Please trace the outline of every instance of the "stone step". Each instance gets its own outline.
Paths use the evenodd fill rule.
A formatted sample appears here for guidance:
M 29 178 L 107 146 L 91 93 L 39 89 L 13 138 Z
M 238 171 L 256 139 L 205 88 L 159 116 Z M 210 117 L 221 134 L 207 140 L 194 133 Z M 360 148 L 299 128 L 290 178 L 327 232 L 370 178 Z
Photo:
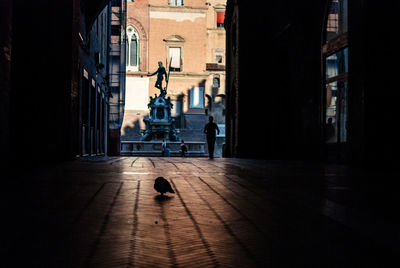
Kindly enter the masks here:
M 121 151 L 121 156 L 134 156 L 153 157 L 159 157 L 161 156 L 161 152 L 137 152 Z M 189 152 L 191 153 L 186 153 L 185 157 L 208 157 L 208 154 L 207 154 L 203 152 Z M 181 156 L 180 152 L 170 152 L 170 157 L 181 157 Z
M 162 147 L 161 148 L 162 141 L 121 141 L 121 155 L 146 156 L 160 156 Z M 202 157 L 207 155 L 205 151 L 205 142 L 199 141 L 190 141 L 185 143 L 187 150 L 186 155 L 191 156 Z M 167 146 L 170 150 L 170 156 L 180 156 L 180 142 L 167 142 Z

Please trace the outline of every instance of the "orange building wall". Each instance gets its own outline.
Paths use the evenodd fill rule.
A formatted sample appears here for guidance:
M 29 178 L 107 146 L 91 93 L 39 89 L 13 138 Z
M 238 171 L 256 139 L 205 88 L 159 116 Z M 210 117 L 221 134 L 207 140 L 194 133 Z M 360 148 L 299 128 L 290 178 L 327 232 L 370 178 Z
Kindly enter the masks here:
M 205 59 L 206 51 L 206 31 L 205 18 L 197 18 L 194 22 L 186 20 L 182 22 L 179 22 L 172 19 L 164 19 L 152 18 L 150 17 L 151 21 L 150 38 L 150 62 L 156 66 L 157 62 L 161 59 L 164 63 L 167 56 L 166 42 L 162 40 L 170 36 L 178 34 L 185 39 L 184 45 L 182 53 L 183 67 L 183 72 L 201 72 L 205 70 L 206 57 Z M 150 10 L 150 16 L 153 13 Z
M 150 2 L 149 18 L 150 16 L 149 55 L 149 59 L 151 72 L 156 70 L 158 61 L 162 61 L 165 65 L 169 59 L 167 44 L 164 40 L 172 36 L 177 35 L 184 39 L 183 48 L 181 51 L 182 65 L 181 73 L 170 72 L 170 82 L 168 86 L 168 93 L 172 98 L 183 93 L 186 97 L 183 100 L 183 112 L 188 113 L 204 113 L 204 109 L 189 109 L 189 101 L 188 97 L 190 88 L 201 85 L 207 78 L 204 72 L 206 67 L 207 29 L 206 27 L 207 23 L 206 16 L 207 8 L 204 0 L 202 5 L 199 1 L 184 1 L 184 7 L 157 6 L 157 4 L 165 4 L 165 1 L 154 0 Z M 150 80 L 150 93 L 153 95 L 160 92 L 153 87 L 156 78 L 155 77 Z M 188 5 L 193 4 L 193 6 Z

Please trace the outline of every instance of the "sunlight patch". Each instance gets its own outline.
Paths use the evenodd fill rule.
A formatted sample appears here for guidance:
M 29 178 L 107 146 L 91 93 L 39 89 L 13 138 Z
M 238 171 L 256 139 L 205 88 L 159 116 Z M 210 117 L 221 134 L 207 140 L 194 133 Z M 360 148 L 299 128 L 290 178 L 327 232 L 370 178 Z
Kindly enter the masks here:
M 146 175 L 151 173 L 147 172 L 135 172 L 125 171 L 127 172 L 123 172 L 123 174 L 128 175 Z

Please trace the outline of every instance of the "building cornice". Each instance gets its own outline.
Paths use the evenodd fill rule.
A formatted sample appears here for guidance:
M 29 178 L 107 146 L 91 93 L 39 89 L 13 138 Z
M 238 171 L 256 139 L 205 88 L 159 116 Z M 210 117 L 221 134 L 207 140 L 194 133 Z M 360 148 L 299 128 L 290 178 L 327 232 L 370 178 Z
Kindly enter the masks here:
M 206 13 L 208 9 L 208 7 L 201 7 L 181 6 L 163 6 L 153 5 L 149 5 L 149 10 L 152 11 L 156 11 L 173 12 L 192 13 Z
M 226 6 L 221 4 L 219 4 L 213 7 L 216 12 L 225 12 L 226 8 Z
M 185 41 L 185 40 L 182 36 L 178 35 L 172 35 L 168 37 L 162 40 L 169 43 L 184 43 Z
M 199 79 L 197 78 L 203 79 L 209 76 L 209 74 L 204 72 L 171 72 L 170 75 L 171 78 L 186 78 Z
M 212 32 L 222 33 L 226 33 L 226 32 L 225 28 L 207 28 L 207 31 Z

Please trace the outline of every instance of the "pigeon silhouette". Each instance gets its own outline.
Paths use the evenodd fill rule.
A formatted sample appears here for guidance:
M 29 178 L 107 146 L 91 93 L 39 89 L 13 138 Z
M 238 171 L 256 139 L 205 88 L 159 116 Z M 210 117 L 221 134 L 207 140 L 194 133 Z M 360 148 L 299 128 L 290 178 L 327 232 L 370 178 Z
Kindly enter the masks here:
M 167 192 L 174 193 L 175 193 L 170 184 L 166 179 L 162 177 L 157 177 L 154 184 L 154 189 L 158 192 L 162 193 L 160 194 L 162 195 Z

